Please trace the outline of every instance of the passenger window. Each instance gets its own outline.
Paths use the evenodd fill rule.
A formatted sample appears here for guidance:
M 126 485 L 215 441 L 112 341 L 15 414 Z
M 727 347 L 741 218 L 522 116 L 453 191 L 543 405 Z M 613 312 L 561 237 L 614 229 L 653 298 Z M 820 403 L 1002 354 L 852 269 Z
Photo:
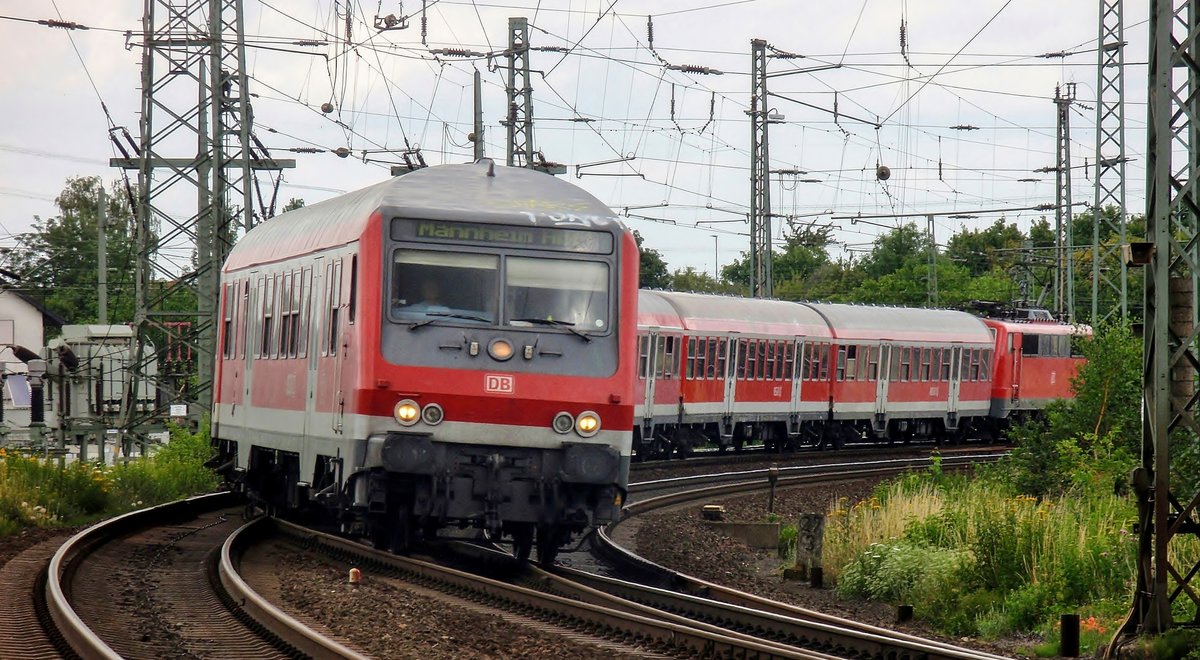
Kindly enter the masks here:
M 649 337 L 642 334 L 639 338 L 639 353 L 638 374 L 640 379 L 644 379 L 648 376 L 649 356 Z
M 264 280 L 260 280 L 260 288 L 265 292 L 261 297 L 263 301 L 262 312 L 262 327 L 260 347 L 260 353 L 263 358 L 269 358 L 271 346 L 270 340 L 272 335 L 273 327 L 272 323 L 274 306 L 274 278 L 267 278 Z

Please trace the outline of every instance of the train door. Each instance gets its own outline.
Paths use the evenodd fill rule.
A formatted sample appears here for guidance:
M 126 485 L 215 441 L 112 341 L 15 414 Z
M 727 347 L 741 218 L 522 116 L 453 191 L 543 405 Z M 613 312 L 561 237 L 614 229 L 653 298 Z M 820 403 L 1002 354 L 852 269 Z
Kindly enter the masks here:
M 877 419 L 883 419 L 888 411 L 887 403 L 891 370 L 891 362 L 893 358 L 893 346 L 882 342 L 877 348 L 879 355 L 876 389 L 875 413 Z
M 726 337 L 726 364 L 724 388 L 724 402 L 721 429 L 722 434 L 728 436 L 733 434 L 733 425 L 732 418 L 736 400 L 737 366 L 740 358 L 738 337 L 734 336 Z
M 647 430 L 652 429 L 652 422 L 654 415 L 654 406 L 655 376 L 657 368 L 658 345 L 663 339 L 658 328 L 652 328 L 641 340 L 640 349 L 644 355 L 642 362 L 642 374 L 645 378 L 644 407 L 642 426 Z
M 798 428 L 800 416 L 800 406 L 802 399 L 802 385 L 803 381 L 801 368 L 803 351 L 806 343 L 799 337 L 795 337 L 791 348 L 792 354 L 792 365 L 791 372 L 788 376 L 791 380 L 791 397 L 789 419 L 789 433 L 793 434 L 798 432 Z
M 313 419 L 316 413 L 316 399 L 318 372 L 318 358 L 321 352 L 320 345 L 322 334 L 322 327 L 319 321 L 323 315 L 318 312 L 322 299 L 322 284 L 324 280 L 324 258 L 319 256 L 311 270 L 311 284 L 304 303 L 309 321 L 307 325 L 307 337 L 303 340 L 307 348 L 307 365 L 306 396 L 304 404 L 304 435 L 308 436 L 313 427 Z
M 961 376 L 962 375 L 961 364 L 963 357 L 963 345 L 954 345 L 951 354 L 950 370 L 948 388 L 948 400 L 947 407 L 948 417 L 956 426 L 960 392 Z
M 1008 345 L 1009 359 L 1011 362 L 1010 376 L 1011 400 L 1014 405 L 1019 403 L 1020 397 L 1020 392 L 1021 374 L 1023 363 L 1023 342 L 1024 338 L 1023 335 L 1015 334 L 1010 332 L 1008 335 Z
M 257 340 L 259 323 L 261 323 L 262 311 L 259 307 L 260 278 L 257 272 L 252 272 L 246 283 L 245 328 L 245 335 L 243 339 L 243 347 L 244 353 L 243 402 L 247 405 L 251 405 L 252 376 L 254 356 L 258 349 L 259 344 Z
M 342 433 L 345 403 L 342 368 L 344 360 L 345 348 L 341 340 L 342 326 L 341 302 L 342 298 L 342 264 L 340 258 L 336 258 L 330 264 L 327 302 L 329 323 L 323 340 L 329 342 L 327 347 L 333 358 L 333 375 L 336 385 L 333 389 L 333 415 L 331 419 L 332 430 L 336 433 Z

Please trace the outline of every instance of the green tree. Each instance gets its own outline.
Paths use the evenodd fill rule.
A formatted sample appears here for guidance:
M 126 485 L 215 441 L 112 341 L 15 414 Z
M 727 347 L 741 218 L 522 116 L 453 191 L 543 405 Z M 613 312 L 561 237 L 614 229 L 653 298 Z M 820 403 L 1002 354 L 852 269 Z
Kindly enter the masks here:
M 928 235 L 917 227 L 915 223 L 910 222 L 898 226 L 876 238 L 871 251 L 860 263 L 860 267 L 865 275 L 870 278 L 879 278 L 898 271 L 910 261 L 927 262 L 929 244 Z
M 965 266 L 972 275 L 978 276 L 998 268 L 1005 269 L 1017 259 L 1016 250 L 1022 247 L 1025 236 L 1015 225 L 1000 218 L 987 228 L 979 230 L 964 229 L 954 234 L 947 243 L 945 254 L 954 261 Z
M 284 206 L 280 212 L 287 212 L 301 208 L 303 208 L 306 204 L 305 200 L 300 198 L 291 198 Z
M 98 236 L 99 194 L 103 184 L 99 177 L 70 178 L 55 201 L 60 213 L 50 218 L 34 217 L 33 231 L 17 236 L 22 248 L 5 254 L 4 266 L 22 277 L 15 288 L 36 300 L 71 323 L 95 323 L 98 319 Z M 134 217 L 125 190 L 114 184 L 107 193 L 106 249 L 109 272 L 107 291 L 110 322 L 132 320 L 134 303 L 133 285 L 136 257 Z
M 1141 371 L 1142 342 L 1133 335 L 1128 323 L 1112 323 L 1097 329 L 1092 337 L 1080 342 L 1079 347 L 1086 361 L 1072 381 L 1074 399 L 1056 401 L 1046 408 L 1043 417 L 1014 428 L 1010 435 L 1017 445 L 1011 461 L 1014 482 L 1023 492 L 1037 496 L 1057 494 L 1072 485 L 1080 485 L 1104 463 L 1132 463 L 1141 442 Z M 1128 469 L 1118 468 L 1104 471 L 1123 474 Z
M 773 251 L 772 274 L 777 297 L 783 297 L 779 291 L 791 291 L 801 288 L 803 282 L 830 263 L 830 258 L 826 248 L 831 242 L 832 228 L 828 226 L 805 226 L 791 231 L 785 236 L 781 250 Z M 750 285 L 750 266 L 748 253 L 743 252 L 740 258 L 722 268 L 723 279 L 748 292 Z
M 639 283 L 639 288 L 666 289 L 670 284 L 670 277 L 666 262 L 658 251 L 643 246 L 643 237 L 635 229 L 633 233 L 640 252 Z
M 709 274 L 689 266 L 684 269 L 674 271 L 670 277 L 670 283 L 666 288 L 673 291 L 705 293 L 735 293 L 736 287 L 724 281 L 719 281 Z

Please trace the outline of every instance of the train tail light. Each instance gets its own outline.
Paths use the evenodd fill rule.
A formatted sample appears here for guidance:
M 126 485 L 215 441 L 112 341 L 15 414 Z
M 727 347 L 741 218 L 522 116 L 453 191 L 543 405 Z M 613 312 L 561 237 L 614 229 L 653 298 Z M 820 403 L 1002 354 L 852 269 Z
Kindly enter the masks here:
M 433 426 L 441 423 L 444 418 L 444 412 L 441 406 L 435 403 L 430 403 L 425 406 L 421 413 L 422 420 L 427 424 Z
M 566 412 L 560 412 L 554 417 L 552 425 L 554 431 L 560 434 L 565 434 L 570 432 L 575 425 L 575 420 L 573 416 Z

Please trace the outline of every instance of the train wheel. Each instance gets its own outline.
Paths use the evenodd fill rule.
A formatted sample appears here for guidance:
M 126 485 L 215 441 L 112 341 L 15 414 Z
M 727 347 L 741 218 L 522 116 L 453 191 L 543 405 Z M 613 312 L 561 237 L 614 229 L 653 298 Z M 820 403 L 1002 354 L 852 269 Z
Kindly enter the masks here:
M 558 527 L 554 525 L 549 525 L 541 524 L 537 526 L 537 538 L 538 560 L 539 564 L 545 568 L 551 568 L 554 564 L 556 558 L 559 551 L 559 546 L 562 535 Z
M 525 523 L 516 525 L 512 532 L 513 544 L 513 555 L 519 561 L 524 562 L 528 561 L 533 547 L 534 539 L 534 525 Z
M 372 515 L 368 521 L 368 534 L 372 547 L 379 550 L 388 550 L 390 545 L 390 532 L 383 515 Z

